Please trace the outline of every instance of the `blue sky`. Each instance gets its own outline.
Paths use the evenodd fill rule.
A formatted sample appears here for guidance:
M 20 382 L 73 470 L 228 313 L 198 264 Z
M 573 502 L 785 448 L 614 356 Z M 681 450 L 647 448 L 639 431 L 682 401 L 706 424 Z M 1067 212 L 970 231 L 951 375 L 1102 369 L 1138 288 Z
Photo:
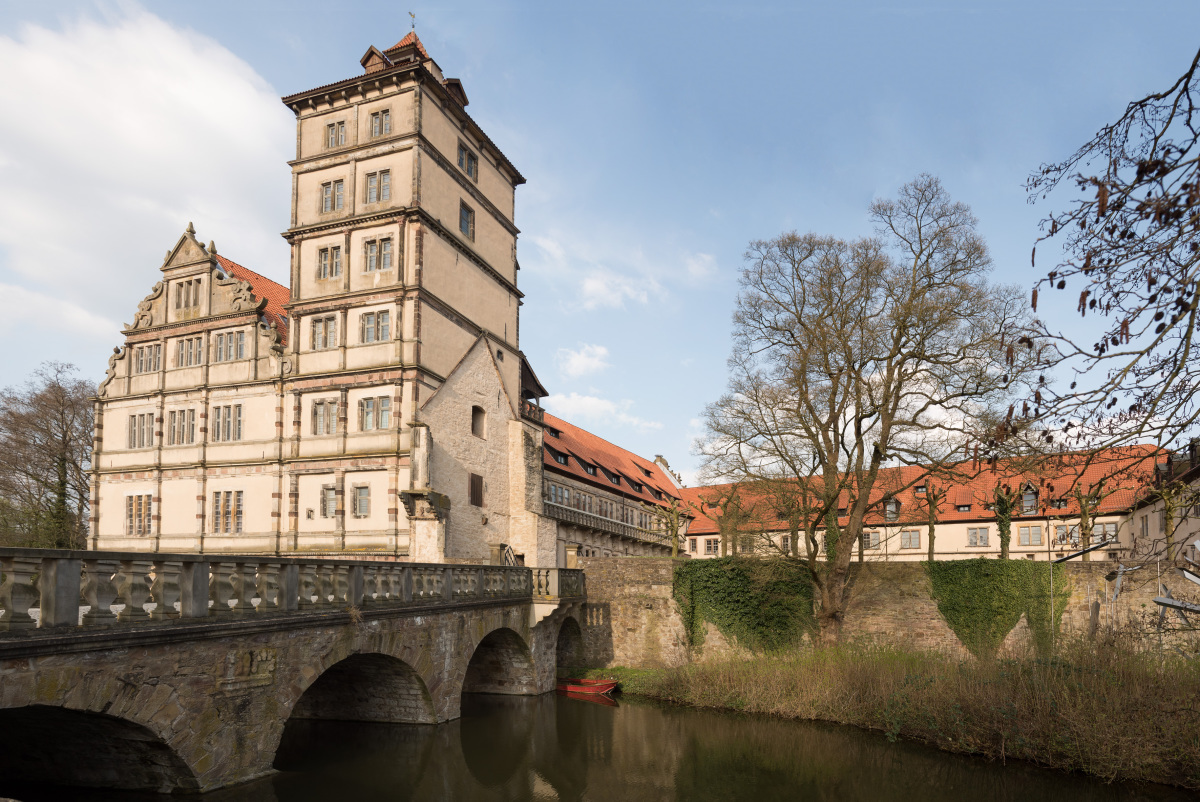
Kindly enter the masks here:
M 1200 3 L 1186 2 L 662 3 L 438 3 L 196 2 L 108 3 L 59 1 L 52 4 L 0 2 L 0 215 L 0 333 L 10 345 L 0 366 L 0 385 L 18 383 L 44 360 L 70 361 L 98 380 L 120 331 L 157 277 L 160 261 L 189 220 L 226 255 L 286 284 L 286 250 L 278 234 L 287 227 L 292 119 L 277 97 L 354 75 L 367 45 L 390 46 L 407 31 L 412 10 L 422 40 L 447 75 L 462 78 L 474 117 L 529 180 L 517 194 L 523 347 L 551 393 L 550 408 L 616 443 L 648 455 L 662 453 L 689 478 L 698 464 L 690 449 L 702 411 L 725 387 L 730 314 L 746 243 L 794 229 L 849 237 L 870 234 L 866 206 L 924 170 L 939 175 L 952 195 L 972 206 L 995 257 L 997 278 L 1028 290 L 1035 277 L 1028 258 L 1045 207 L 1027 205 L 1021 183 L 1041 162 L 1066 156 L 1134 97 L 1166 86 L 1183 70 L 1200 43 Z M 1039 308 L 1071 328 L 1071 302 Z

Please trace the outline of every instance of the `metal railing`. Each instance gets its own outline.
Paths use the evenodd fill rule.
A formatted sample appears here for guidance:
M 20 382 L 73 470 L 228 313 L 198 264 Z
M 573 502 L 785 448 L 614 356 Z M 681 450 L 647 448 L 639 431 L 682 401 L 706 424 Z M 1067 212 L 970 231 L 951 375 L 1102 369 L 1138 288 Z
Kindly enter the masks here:
M 645 529 L 598 515 L 562 505 L 543 499 L 544 507 L 548 516 L 557 520 L 606 532 L 652 544 L 669 546 L 669 535 L 665 532 Z
M 249 555 L 197 555 L 0 548 L 0 636 L 23 631 L 105 627 L 196 619 L 234 619 L 282 613 L 365 611 L 391 607 L 465 604 L 494 600 L 531 600 L 535 597 L 557 597 L 561 588 L 571 597 L 583 595 L 583 571 L 576 569 L 543 569 L 498 565 L 474 566 L 303 558 L 272 558 Z

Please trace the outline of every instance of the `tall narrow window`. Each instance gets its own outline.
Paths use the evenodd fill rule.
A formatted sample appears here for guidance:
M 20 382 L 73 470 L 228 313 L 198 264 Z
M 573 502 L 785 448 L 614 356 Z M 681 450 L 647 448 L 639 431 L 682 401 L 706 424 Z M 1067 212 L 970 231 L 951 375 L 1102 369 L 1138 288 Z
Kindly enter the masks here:
M 1029 488 L 1022 493 L 1021 509 L 1022 514 L 1036 514 L 1038 506 L 1038 495 L 1035 489 Z
M 469 475 L 469 503 L 474 506 L 483 507 L 483 498 L 484 494 L 483 477 L 473 473 Z
M 136 536 L 152 534 L 152 495 L 138 495 L 126 496 L 126 534 Z
M 370 490 L 369 486 L 355 486 L 353 489 L 353 508 L 352 513 L 354 517 L 361 518 L 369 517 L 370 513 Z
M 336 487 L 332 485 L 324 485 L 321 490 L 320 516 L 324 518 L 330 518 L 335 517 L 337 510 L 337 504 Z
M 885 520 L 891 522 L 898 520 L 900 511 L 900 502 L 896 499 L 890 499 L 885 502 Z
M 375 427 L 375 399 L 371 398 L 368 398 L 359 400 L 359 431 L 372 431 Z
M 384 271 L 392 269 L 392 239 L 388 238 L 379 241 L 380 258 L 379 269 Z
M 391 399 L 385 395 L 377 399 L 378 419 L 377 428 L 383 430 L 389 429 L 391 425 L 390 418 L 390 411 Z
M 337 147 L 345 144 L 345 123 L 343 122 L 330 123 L 326 127 L 326 146 L 329 148 Z
M 312 408 L 312 434 L 318 436 L 336 434 L 337 414 L 338 402 L 333 399 L 314 401 Z
M 243 432 L 242 421 L 242 405 L 213 406 L 212 432 L 211 441 L 216 442 L 241 441 Z
M 475 154 L 469 150 L 466 146 L 460 143 L 458 147 L 458 165 L 467 175 L 473 179 L 478 180 L 478 160 Z
M 475 219 L 474 210 L 464 203 L 460 203 L 460 220 L 459 225 L 461 233 L 468 238 L 473 240 L 475 235 Z
M 371 130 L 371 137 L 377 137 L 387 135 L 391 133 L 390 110 L 384 109 L 371 114 L 370 120 Z
M 326 212 L 339 211 L 343 209 L 344 203 L 344 182 L 342 179 L 322 184 L 321 191 L 321 211 Z
M 366 249 L 365 272 L 375 272 L 378 268 L 378 253 L 379 245 L 378 241 L 372 240 L 365 243 Z
M 473 406 L 471 410 L 471 431 L 474 436 L 481 438 L 486 438 L 486 413 L 480 406 Z

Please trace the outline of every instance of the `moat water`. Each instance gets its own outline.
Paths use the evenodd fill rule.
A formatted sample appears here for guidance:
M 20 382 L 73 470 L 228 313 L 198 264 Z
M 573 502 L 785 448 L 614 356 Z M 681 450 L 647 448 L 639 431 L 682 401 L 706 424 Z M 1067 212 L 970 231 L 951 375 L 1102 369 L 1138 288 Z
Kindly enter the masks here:
M 948 754 L 918 744 L 889 742 L 883 735 L 842 727 L 660 705 L 627 697 L 610 706 L 549 694 L 538 697 L 464 696 L 462 719 L 436 726 L 388 725 L 334 722 L 292 722 L 276 757 L 279 774 L 257 782 L 193 798 L 207 802 L 340 802 L 344 800 L 467 800 L 471 802 L 699 800 L 836 800 L 881 802 L 938 801 L 1120 802 L 1196 799 L 1194 795 L 1162 786 L 1106 784 L 1078 775 Z M 23 802 L 70 799 L 84 802 L 180 799 L 151 795 L 40 788 L 20 790 Z

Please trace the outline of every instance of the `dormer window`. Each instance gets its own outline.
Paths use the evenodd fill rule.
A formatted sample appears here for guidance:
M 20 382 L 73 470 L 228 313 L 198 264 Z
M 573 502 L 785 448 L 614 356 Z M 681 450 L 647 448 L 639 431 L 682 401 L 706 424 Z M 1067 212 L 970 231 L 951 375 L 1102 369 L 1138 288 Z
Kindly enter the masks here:
M 595 466 L 589 465 L 584 465 L 585 472 L 589 475 L 594 476 L 596 475 L 596 470 Z
M 642 492 L 643 488 L 643 485 L 639 483 L 631 483 L 632 489 L 636 492 Z
M 566 455 L 558 453 L 554 453 L 554 458 L 556 462 L 562 465 L 568 465 L 568 458 Z
M 961 504 L 956 506 L 956 510 L 959 512 L 970 512 L 972 507 L 968 504 Z
M 1022 514 L 1029 515 L 1037 513 L 1038 504 L 1038 495 L 1036 490 L 1032 488 L 1028 488 L 1022 493 L 1021 504 L 1021 510 Z
M 557 439 L 561 433 L 559 431 L 551 427 L 547 426 L 544 430 L 546 434 Z
M 915 494 L 922 495 L 926 494 L 927 488 L 925 484 L 919 484 L 914 487 Z
M 1065 509 L 1067 506 L 1067 500 L 1062 498 L 1057 499 L 1051 499 L 1050 506 L 1054 509 Z
M 897 499 L 890 499 L 885 502 L 885 520 L 891 522 L 898 521 L 901 504 Z

